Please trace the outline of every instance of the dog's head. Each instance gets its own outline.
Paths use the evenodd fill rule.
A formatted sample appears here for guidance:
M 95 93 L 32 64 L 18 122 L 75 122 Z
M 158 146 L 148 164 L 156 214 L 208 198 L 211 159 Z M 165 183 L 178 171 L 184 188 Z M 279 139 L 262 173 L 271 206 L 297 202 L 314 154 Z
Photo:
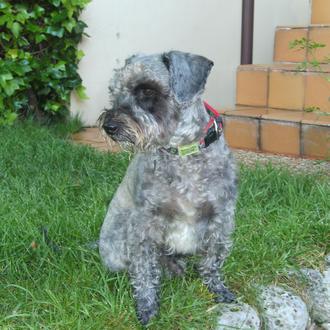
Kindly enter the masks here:
M 124 67 L 116 71 L 113 79 L 109 88 L 111 107 L 103 112 L 99 119 L 99 124 L 108 137 L 122 145 L 126 149 L 146 150 L 167 145 L 172 135 L 175 131 L 183 115 L 184 111 L 200 97 L 213 64 L 210 60 L 202 56 L 176 51 L 166 53 L 146 56 L 136 55 L 127 59 Z

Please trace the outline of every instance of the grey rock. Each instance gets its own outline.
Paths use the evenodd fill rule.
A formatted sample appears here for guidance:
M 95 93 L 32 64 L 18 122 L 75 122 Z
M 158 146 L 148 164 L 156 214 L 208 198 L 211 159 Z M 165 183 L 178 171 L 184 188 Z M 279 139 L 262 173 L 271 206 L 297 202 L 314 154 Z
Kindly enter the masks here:
M 242 329 L 247 330 L 256 330 L 260 329 L 260 320 L 256 311 L 252 307 L 247 304 L 237 303 L 239 304 L 223 304 L 220 309 L 221 313 L 220 317 L 218 319 L 218 325 L 216 329 L 217 330 Z
M 308 299 L 307 303 L 309 307 L 311 312 L 311 316 L 314 321 L 320 324 L 325 324 L 330 323 L 330 267 L 322 275 L 318 270 L 306 269 L 302 269 L 301 271 L 305 276 L 308 282 L 309 286 L 306 293 L 307 293 Z
M 330 254 L 328 254 L 325 258 L 325 260 L 326 266 L 330 267 Z
M 330 330 L 330 323 L 323 323 L 321 326 L 321 330 Z
M 273 286 L 263 287 L 259 299 L 260 306 L 262 310 L 262 314 L 264 321 L 266 330 L 305 330 L 309 324 L 309 316 L 306 304 L 305 304 L 301 298 L 291 292 L 279 287 Z

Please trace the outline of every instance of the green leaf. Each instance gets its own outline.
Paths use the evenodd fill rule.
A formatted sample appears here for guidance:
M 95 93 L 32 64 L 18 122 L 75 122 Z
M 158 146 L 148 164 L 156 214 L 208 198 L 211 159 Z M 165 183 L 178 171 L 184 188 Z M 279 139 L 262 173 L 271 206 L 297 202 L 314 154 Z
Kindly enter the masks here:
M 7 7 L 7 3 L 3 1 L 0 1 L 0 8 L 1 10 L 6 8 Z
M 0 84 L 4 91 L 7 96 L 9 96 L 13 95 L 15 91 L 19 89 L 19 82 L 15 79 L 11 79 L 13 80 L 9 80 L 1 81 L 0 79 Z
M 86 54 L 82 51 L 84 50 L 77 50 L 76 55 L 79 62 L 85 55 Z
M 51 20 L 52 24 L 57 24 L 64 21 L 70 21 L 67 17 L 67 12 L 65 11 L 56 12 L 58 11 L 51 13 Z
M 61 3 L 61 0 L 52 0 L 49 2 L 55 6 L 55 7 L 59 7 Z
M 17 118 L 19 116 L 16 113 L 12 112 L 6 112 L 5 117 L 5 118 L 7 122 L 7 124 L 12 125 Z
M 43 34 L 36 34 L 35 37 L 35 42 L 38 44 L 47 39 L 47 37 Z
M 60 103 L 52 101 L 47 101 L 45 105 L 45 109 L 50 112 L 58 112 L 60 109 L 62 105 Z
M 12 19 L 12 17 L 7 14 L 3 15 L 1 15 L 0 18 L 0 26 L 2 26 L 11 21 Z
M 89 99 L 89 98 L 86 93 L 86 89 L 83 85 L 79 85 L 81 86 L 78 86 L 75 90 L 80 100 L 84 100 Z
M 3 82 L 13 79 L 13 77 L 11 73 L 3 73 L 5 74 L 0 74 L 0 83 Z
M 9 34 L 2 32 L 0 34 L 0 39 L 7 41 L 9 41 L 11 38 Z
M 18 49 L 9 49 L 7 53 L 7 54 L 10 58 L 15 59 L 18 57 Z
M 33 17 L 36 18 L 40 17 L 44 14 L 45 10 L 44 8 L 38 5 L 36 6 L 35 6 L 32 12 Z
M 52 26 L 48 26 L 50 27 L 47 27 L 46 32 L 47 33 L 53 36 L 55 36 L 61 38 L 63 37 L 64 33 L 64 28 L 60 27 L 60 28 Z
M 27 11 L 27 10 L 22 8 L 20 12 L 16 15 L 16 20 L 21 23 L 24 24 L 27 19 L 29 19 L 30 15 Z
M 63 23 L 62 24 L 62 25 L 67 31 L 71 33 L 73 29 L 76 25 L 77 23 L 72 19 L 68 21 L 66 21 Z
M 16 39 L 17 38 L 18 38 L 19 35 L 21 30 L 22 29 L 20 24 L 18 22 L 14 22 L 11 26 L 10 28 L 12 32 Z

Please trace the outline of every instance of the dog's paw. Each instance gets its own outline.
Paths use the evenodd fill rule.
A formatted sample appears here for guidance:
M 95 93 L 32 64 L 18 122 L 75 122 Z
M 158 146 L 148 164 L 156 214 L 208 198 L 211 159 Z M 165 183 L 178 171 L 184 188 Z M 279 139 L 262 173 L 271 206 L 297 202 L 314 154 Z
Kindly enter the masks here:
M 216 294 L 215 299 L 216 302 L 219 303 L 233 303 L 237 301 L 235 294 L 233 293 L 228 289 L 224 287 L 224 288 L 219 291 L 214 294 Z
M 150 319 L 156 315 L 158 311 L 157 309 L 149 309 L 149 310 L 137 311 L 137 315 L 138 319 L 143 326 L 145 326 L 149 323 Z

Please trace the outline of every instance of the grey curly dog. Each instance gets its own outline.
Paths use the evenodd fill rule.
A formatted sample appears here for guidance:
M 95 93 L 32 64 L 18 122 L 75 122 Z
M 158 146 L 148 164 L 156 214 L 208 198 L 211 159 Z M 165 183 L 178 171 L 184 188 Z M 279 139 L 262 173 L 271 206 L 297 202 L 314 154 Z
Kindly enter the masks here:
M 183 274 L 185 266 L 183 256 L 195 254 L 200 256 L 198 268 L 204 283 L 215 296 L 216 302 L 232 302 L 236 298 L 224 285 L 220 278 L 220 269 L 232 245 L 231 235 L 234 228 L 234 214 L 237 190 L 235 167 L 235 162 L 221 134 L 221 121 L 216 113 L 209 114 L 201 98 L 205 84 L 213 63 L 205 57 L 178 51 L 171 51 L 163 54 L 147 55 L 136 55 L 127 59 L 124 67 L 116 71 L 110 86 L 111 108 L 103 112 L 99 119 L 99 123 L 107 138 L 119 143 L 123 148 L 135 151 L 135 156 L 129 166 L 125 176 L 109 206 L 100 234 L 99 248 L 101 257 L 105 265 L 112 271 L 127 270 L 130 276 L 136 304 L 138 318 L 144 326 L 158 312 L 161 275 L 163 269 L 175 274 Z

